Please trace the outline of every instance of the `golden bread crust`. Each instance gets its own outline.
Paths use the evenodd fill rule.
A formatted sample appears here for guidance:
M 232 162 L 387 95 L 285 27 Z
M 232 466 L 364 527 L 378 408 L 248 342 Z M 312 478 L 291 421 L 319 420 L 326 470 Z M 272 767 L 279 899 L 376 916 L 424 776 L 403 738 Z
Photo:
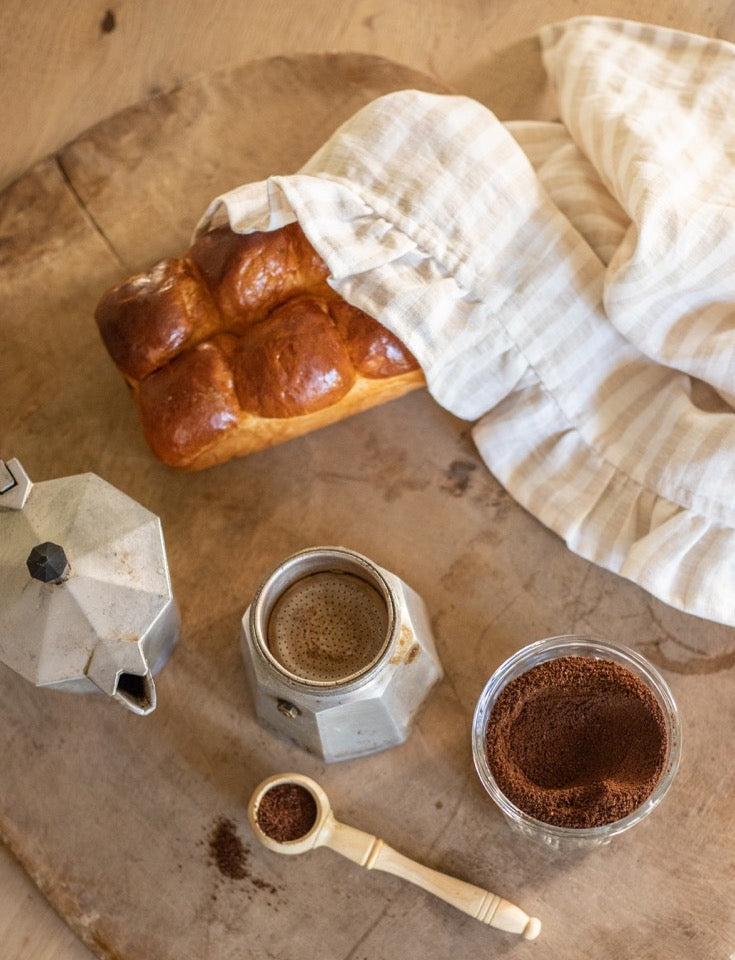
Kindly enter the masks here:
M 144 434 L 155 455 L 167 465 L 196 470 L 261 449 L 348 416 L 421 386 L 426 381 L 415 359 L 399 340 L 376 320 L 339 297 L 327 283 L 328 269 L 296 223 L 274 231 L 241 235 L 220 227 L 198 238 L 183 258 L 168 258 L 106 291 L 94 312 L 106 348 L 133 391 L 140 413 Z

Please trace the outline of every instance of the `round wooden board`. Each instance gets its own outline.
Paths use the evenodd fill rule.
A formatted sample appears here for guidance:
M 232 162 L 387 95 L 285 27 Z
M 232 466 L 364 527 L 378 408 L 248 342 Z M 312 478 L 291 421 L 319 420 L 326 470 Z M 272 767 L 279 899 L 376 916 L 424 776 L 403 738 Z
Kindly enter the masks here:
M 213 196 L 239 183 L 293 171 L 357 108 L 382 93 L 407 86 L 438 90 L 432 79 L 379 58 L 343 54 L 271 59 L 192 82 L 110 119 L 31 171 L 0 196 L 2 332 L 0 410 L 4 459 L 17 455 L 36 481 L 93 470 L 162 517 L 175 592 L 183 615 L 182 639 L 158 680 L 159 708 L 141 719 L 104 699 L 36 690 L 6 669 L 0 670 L 0 746 L 3 758 L 0 833 L 56 909 L 94 953 L 111 960 L 234 960 L 478 956 L 588 957 L 592 948 L 599 958 L 727 956 L 735 940 L 731 895 L 732 848 L 719 837 L 732 835 L 735 770 L 725 762 L 735 721 L 735 632 L 666 609 L 632 585 L 585 563 L 509 499 L 480 462 L 465 424 L 449 416 L 423 391 L 277 448 L 195 475 L 176 473 L 155 462 L 145 445 L 126 389 L 100 343 L 91 314 L 107 285 L 162 256 L 184 250 L 201 211 Z M 589 631 L 641 648 L 666 670 L 685 716 L 685 759 L 673 793 L 649 822 L 588 858 L 553 858 L 517 840 L 481 789 L 471 768 L 470 727 L 475 700 L 491 671 L 521 644 L 545 635 Z M 400 575 L 428 600 L 446 679 L 433 691 L 407 744 L 369 758 L 328 766 L 271 735 L 254 720 L 239 653 L 240 619 L 258 581 L 280 560 L 301 547 L 330 543 L 352 546 Z M 246 801 L 254 785 L 268 774 L 289 768 L 317 777 L 327 789 L 338 817 L 379 835 L 407 855 L 495 891 L 542 918 L 544 929 L 534 946 L 486 927 L 394 878 L 365 872 L 323 849 L 291 860 L 258 848 L 246 825 Z M 212 854 L 213 831 L 229 818 L 243 857 L 242 875 L 234 878 Z

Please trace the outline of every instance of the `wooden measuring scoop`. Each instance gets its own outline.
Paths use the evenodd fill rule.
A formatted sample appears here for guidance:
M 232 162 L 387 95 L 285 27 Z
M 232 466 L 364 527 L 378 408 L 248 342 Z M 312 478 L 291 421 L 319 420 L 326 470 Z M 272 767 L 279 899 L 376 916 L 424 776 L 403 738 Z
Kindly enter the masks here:
M 482 922 L 496 928 L 521 935 L 528 940 L 536 939 L 542 926 L 537 918 L 529 916 L 517 906 L 484 889 L 424 866 L 404 856 L 374 836 L 336 820 L 325 792 L 313 779 L 300 774 L 288 773 L 273 776 L 260 783 L 251 796 L 248 806 L 248 815 L 253 831 L 262 844 L 272 851 L 290 855 L 303 853 L 320 846 L 326 846 L 365 868 L 385 871 L 411 882 Z M 279 836 L 258 814 L 264 796 L 280 785 L 295 785 L 306 790 L 315 803 L 315 818 L 302 835 L 286 839 L 276 839 L 265 830 Z

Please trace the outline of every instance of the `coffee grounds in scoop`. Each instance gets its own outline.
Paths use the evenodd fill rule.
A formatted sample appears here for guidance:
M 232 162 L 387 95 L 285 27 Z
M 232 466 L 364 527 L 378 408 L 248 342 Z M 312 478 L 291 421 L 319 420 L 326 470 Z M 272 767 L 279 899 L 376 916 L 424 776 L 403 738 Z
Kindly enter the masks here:
M 258 805 L 256 819 L 259 827 L 270 838 L 278 842 L 284 842 L 296 840 L 307 834 L 316 821 L 317 809 L 315 800 L 311 792 L 300 784 L 286 782 L 275 785 L 263 795 Z
M 569 656 L 541 663 L 508 683 L 501 692 L 489 718 L 487 734 L 487 760 L 499 788 L 512 803 L 535 819 L 559 826 L 577 828 L 597 827 L 626 817 L 650 796 L 661 776 L 668 752 L 668 734 L 661 706 L 647 685 L 628 669 L 616 663 L 589 657 Z

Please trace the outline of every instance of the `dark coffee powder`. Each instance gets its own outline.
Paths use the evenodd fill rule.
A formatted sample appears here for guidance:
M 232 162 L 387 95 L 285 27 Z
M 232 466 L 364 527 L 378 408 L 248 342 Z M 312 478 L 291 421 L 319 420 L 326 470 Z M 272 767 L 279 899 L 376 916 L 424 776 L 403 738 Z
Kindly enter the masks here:
M 210 836 L 210 854 L 222 874 L 232 879 L 242 879 L 249 876 L 248 862 L 249 854 L 249 849 L 243 845 L 237 833 L 236 825 L 233 820 L 222 816 L 216 822 Z
M 293 841 L 302 837 L 309 831 L 316 821 L 317 811 L 316 803 L 312 793 L 300 784 L 287 782 L 275 785 L 263 795 L 258 805 L 256 816 L 258 826 L 267 836 L 279 842 Z
M 517 807 L 536 819 L 564 827 L 581 828 L 596 827 L 622 819 L 638 807 L 653 791 L 665 766 L 669 739 L 664 716 L 657 699 L 645 683 L 625 667 L 611 661 L 579 656 L 567 656 L 542 663 L 509 682 L 498 697 L 487 726 L 487 760 L 499 788 Z

